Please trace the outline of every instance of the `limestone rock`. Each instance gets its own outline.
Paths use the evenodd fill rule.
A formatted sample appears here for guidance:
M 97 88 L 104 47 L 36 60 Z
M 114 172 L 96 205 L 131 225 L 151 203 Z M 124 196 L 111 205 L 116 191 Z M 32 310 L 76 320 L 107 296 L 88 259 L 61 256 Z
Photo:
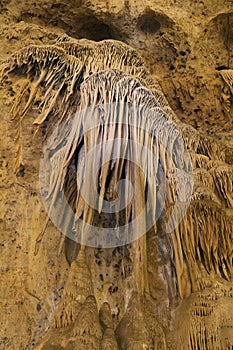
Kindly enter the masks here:
M 43 0 L 39 2 L 5 0 L 0 3 L 1 73 L 0 99 L 1 113 L 1 162 L 0 183 L 2 196 L 0 226 L 1 287 L 0 292 L 0 349 L 76 350 L 87 349 L 151 350 L 232 349 L 232 310 L 233 239 L 232 128 L 233 10 L 231 0 L 205 0 L 200 2 L 160 0 L 153 2 L 104 0 L 76 1 Z M 83 125 L 78 123 L 80 115 L 75 119 L 69 118 L 82 108 L 97 107 L 93 112 L 102 126 L 105 116 L 116 116 L 116 110 L 98 108 L 102 102 L 113 102 L 139 103 L 144 106 L 134 115 L 130 109 L 121 110 L 123 116 L 134 117 L 138 123 L 158 133 L 145 139 L 145 133 L 132 133 L 131 137 L 159 151 L 155 163 L 143 156 L 151 182 L 145 183 L 141 172 L 135 167 L 130 175 L 130 163 L 115 160 L 105 165 L 97 175 L 101 197 L 94 211 L 86 206 L 79 193 L 77 178 L 83 178 L 82 160 L 87 149 L 82 142 L 78 145 Z M 82 247 L 88 231 L 78 226 L 78 218 L 82 218 L 95 228 L 88 237 L 92 243 L 99 240 L 101 228 L 114 228 L 138 215 L 148 197 L 151 203 L 150 214 L 159 216 L 155 225 L 139 240 L 121 247 L 86 247 L 85 252 Z M 120 174 L 137 185 L 137 199 L 116 217 L 100 214 L 105 202 L 117 200 L 115 186 Z M 112 135 L 128 137 L 127 130 L 121 130 L 111 122 L 108 135 L 99 126 L 98 133 L 89 133 L 85 140 L 87 147 L 95 145 Z M 51 161 L 43 169 L 43 178 L 39 179 L 42 149 L 52 135 L 53 146 L 45 156 Z M 85 193 L 95 196 L 90 178 L 86 177 Z M 60 184 L 65 186 L 64 196 L 68 204 L 63 205 L 60 195 Z M 56 206 L 56 225 L 49 207 Z M 130 197 L 130 185 L 123 192 L 125 200 Z M 191 187 L 189 200 L 187 206 L 183 200 Z M 61 230 L 71 233 L 69 237 L 62 235 Z M 105 237 L 105 244 L 111 240 L 110 234 Z M 102 155 L 107 155 L 110 148 L 106 147 Z M 145 220 L 141 220 L 141 227 L 146 228 Z M 187 175 L 192 171 L 193 183 Z M 162 146 L 157 148 L 156 139 Z M 48 185 L 41 188 L 41 182 Z

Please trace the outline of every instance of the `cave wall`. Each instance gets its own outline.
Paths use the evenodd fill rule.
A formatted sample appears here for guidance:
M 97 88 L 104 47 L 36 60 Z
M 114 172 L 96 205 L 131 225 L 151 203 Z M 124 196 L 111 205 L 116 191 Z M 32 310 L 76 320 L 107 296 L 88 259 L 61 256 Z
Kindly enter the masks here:
M 3 78 L 1 84 L 0 99 L 2 119 L 1 136 L 1 234 L 0 349 L 137 349 L 231 349 L 233 344 L 232 293 L 232 205 L 232 146 L 232 80 L 227 84 L 221 76 L 221 71 L 233 69 L 233 9 L 231 1 L 144 1 L 41 1 L 37 3 L 24 1 L 20 3 L 8 0 L 0 3 L 1 38 L 0 55 L 4 61 L 12 54 L 29 45 L 62 46 L 62 42 L 84 39 L 99 42 L 107 39 L 120 41 L 132 47 L 143 59 L 149 76 L 159 83 L 168 103 L 180 121 L 194 128 L 184 127 L 183 136 L 193 161 L 194 181 L 194 193 L 187 214 L 177 229 L 169 237 L 164 233 L 160 221 L 155 229 L 147 233 L 147 268 L 149 291 L 142 296 L 138 296 L 134 279 L 134 247 L 129 246 L 106 249 L 86 247 L 85 253 L 68 240 L 61 248 L 61 234 L 47 217 L 39 192 L 38 172 L 44 133 L 43 127 L 39 130 L 32 124 L 37 116 L 37 106 L 33 106 L 20 123 L 14 116 L 14 103 L 17 98 L 21 109 L 26 105 L 31 92 L 25 88 L 26 76 L 18 67 Z M 45 233 L 35 254 L 37 237 L 45 229 Z M 44 92 L 42 85 L 37 96 Z

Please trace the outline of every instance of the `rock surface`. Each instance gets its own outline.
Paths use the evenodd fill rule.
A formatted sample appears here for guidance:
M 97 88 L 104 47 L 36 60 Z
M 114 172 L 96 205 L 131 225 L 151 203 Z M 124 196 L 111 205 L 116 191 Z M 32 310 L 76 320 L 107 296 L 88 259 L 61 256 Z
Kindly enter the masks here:
M 141 349 L 209 349 L 232 349 L 233 343 L 233 261 L 233 190 L 232 177 L 233 169 L 232 142 L 233 106 L 232 74 L 233 64 L 233 8 L 231 0 L 214 1 L 206 0 L 200 2 L 175 0 L 157 1 L 109 0 L 36 2 L 5 0 L 0 3 L 1 43 L 0 56 L 3 60 L 0 96 L 1 114 L 1 189 L 2 197 L 0 227 L 1 286 L 0 291 L 0 349 L 41 349 L 45 350 L 102 349 L 136 350 Z M 48 218 L 40 194 L 39 173 L 41 152 L 45 137 L 55 126 L 52 116 L 59 115 L 64 97 L 70 98 L 69 112 L 79 104 L 79 91 L 72 84 L 74 56 L 84 64 L 91 77 L 102 68 L 119 69 L 130 75 L 153 93 L 155 98 L 178 127 L 192 160 L 194 185 L 190 206 L 178 227 L 168 234 L 164 230 L 164 225 L 171 214 L 175 194 L 171 185 L 163 218 L 139 240 L 123 247 L 101 248 L 83 247 L 62 235 Z M 104 55 L 95 48 L 107 39 L 119 57 L 114 60 L 114 53 L 104 62 Z M 50 67 L 51 76 L 43 76 L 42 62 L 49 57 L 44 68 Z M 60 72 L 58 83 L 64 81 L 64 90 L 55 84 L 56 72 Z M 82 71 L 80 83 L 88 77 Z M 72 206 L 72 193 L 66 192 Z M 70 176 L 67 187 L 74 182 Z M 80 52 L 80 45 L 86 48 Z M 72 100 L 74 90 L 76 99 Z M 34 124 L 36 119 L 40 126 Z

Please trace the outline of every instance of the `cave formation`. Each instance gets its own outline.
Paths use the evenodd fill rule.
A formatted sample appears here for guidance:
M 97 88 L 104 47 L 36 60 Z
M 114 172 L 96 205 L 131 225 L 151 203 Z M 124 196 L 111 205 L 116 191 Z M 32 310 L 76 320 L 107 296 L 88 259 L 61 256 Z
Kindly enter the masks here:
M 29 271 L 19 278 L 16 296 L 27 302 L 16 304 L 25 326 L 31 325 L 26 340 L 21 342 L 20 349 L 112 349 L 116 350 L 145 349 L 233 349 L 232 283 L 233 266 L 232 195 L 232 166 L 230 153 L 219 142 L 181 121 L 171 108 L 158 81 L 150 75 L 143 60 L 135 49 L 113 38 L 113 34 L 106 28 L 106 37 L 86 34 L 84 26 L 83 35 L 88 39 L 76 39 L 61 34 L 51 45 L 32 45 L 22 48 L 3 61 L 1 68 L 2 91 L 14 91 L 10 97 L 8 124 L 14 138 L 12 169 L 18 185 L 30 193 L 22 201 L 30 207 L 30 198 L 34 197 L 32 206 L 42 211 L 35 213 L 33 229 L 29 238 L 21 238 L 29 244 L 28 261 Z M 140 31 L 150 35 L 159 31 L 161 18 L 155 12 L 146 10 L 138 19 L 137 25 Z M 222 95 L 226 113 L 231 112 L 232 80 L 232 69 L 220 69 L 219 74 L 228 89 L 226 98 Z M 42 270 L 41 284 L 45 291 L 38 284 L 37 267 Z M 30 309 L 36 302 L 37 314 L 33 316 Z M 27 218 L 22 225 L 27 237 Z M 9 348 L 16 349 L 18 345 L 11 342 Z M 93 24 L 101 27 L 102 22 L 95 20 Z M 48 272 L 51 266 L 52 283 Z M 33 193 L 31 186 L 37 182 Z

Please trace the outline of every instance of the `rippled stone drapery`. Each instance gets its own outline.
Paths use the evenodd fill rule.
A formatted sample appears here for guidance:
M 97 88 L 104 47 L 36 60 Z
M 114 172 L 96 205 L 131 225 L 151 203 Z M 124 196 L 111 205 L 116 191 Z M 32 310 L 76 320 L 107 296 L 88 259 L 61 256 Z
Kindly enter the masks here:
M 143 63 L 134 50 L 121 43 L 110 41 L 95 43 L 84 41 L 61 41 L 54 46 L 43 47 L 29 47 L 15 54 L 3 67 L 3 74 L 16 73 L 18 69 L 27 77 L 24 86 L 15 99 L 13 109 L 15 121 L 19 123 L 33 108 L 38 116 L 33 123 L 41 125 L 46 124 L 47 129 L 46 133 L 47 137 L 52 134 L 53 129 L 77 111 L 77 105 L 81 109 L 90 106 L 98 100 L 109 103 L 109 99 L 112 91 L 120 93 L 131 102 L 134 97 L 143 104 L 149 106 L 157 116 L 161 115 L 173 130 L 175 124 L 179 129 L 192 156 L 194 169 L 195 181 L 193 200 L 185 218 L 179 226 L 169 234 L 171 264 L 175 270 L 175 281 L 173 285 L 168 275 L 167 280 L 174 295 L 178 294 L 182 299 L 188 296 L 193 292 L 200 292 L 213 283 L 210 276 L 214 273 L 222 280 L 230 281 L 232 274 L 232 224 L 226 212 L 221 210 L 221 203 L 225 204 L 228 208 L 232 208 L 232 184 L 229 180 L 232 176 L 232 167 L 225 163 L 225 156 L 219 146 L 210 139 L 205 138 L 190 127 L 180 124 L 169 107 L 157 82 L 151 79 L 144 67 Z M 75 180 L 71 175 L 73 156 L 78 145 L 74 148 L 70 148 L 64 158 L 63 177 L 65 181 L 67 201 L 73 206 L 80 215 L 88 216 L 89 210 L 85 211 L 81 199 L 77 197 L 77 190 L 75 184 Z M 135 260 L 135 266 L 136 290 L 143 295 L 144 291 L 150 292 L 151 288 L 147 278 L 147 250 L 145 238 L 136 243 L 134 248 Z M 203 347 L 204 342 L 218 344 L 220 349 L 230 345 L 230 342 L 222 343 L 220 334 L 215 340 L 211 338 L 211 331 L 198 336 L 199 323 L 194 316 L 194 323 L 189 326 L 190 339 L 186 340 L 186 334 L 181 333 L 178 343 L 184 342 L 185 347 Z M 64 302 L 61 313 L 56 322 L 56 327 L 66 326 L 74 321 L 72 308 L 64 319 L 62 315 L 68 306 L 65 300 L 66 295 L 77 301 L 78 286 L 73 293 L 64 294 Z M 20 138 L 17 143 L 19 147 L 16 159 L 16 171 L 24 161 L 20 152 Z M 100 184 L 100 188 L 106 189 L 106 182 L 109 164 Z M 171 209 L 168 205 L 165 211 L 164 220 L 168 217 Z M 52 194 L 56 196 L 54 188 L 57 182 L 51 183 Z M 116 162 L 113 166 L 122 168 L 123 164 Z M 76 262 L 71 265 L 70 277 Z M 38 244 L 43 237 L 43 233 L 38 238 Z M 175 194 L 171 193 L 170 205 Z M 60 173 L 55 173 L 53 178 L 56 179 Z M 95 98 L 91 103 L 86 98 Z M 72 290 L 72 281 L 67 288 Z M 158 196 L 155 197 L 152 203 L 156 203 Z M 58 170 L 55 163 L 53 170 Z M 80 257 L 84 254 L 81 249 Z M 170 186 L 171 192 L 174 188 Z M 138 265 L 140 259 L 142 263 Z

